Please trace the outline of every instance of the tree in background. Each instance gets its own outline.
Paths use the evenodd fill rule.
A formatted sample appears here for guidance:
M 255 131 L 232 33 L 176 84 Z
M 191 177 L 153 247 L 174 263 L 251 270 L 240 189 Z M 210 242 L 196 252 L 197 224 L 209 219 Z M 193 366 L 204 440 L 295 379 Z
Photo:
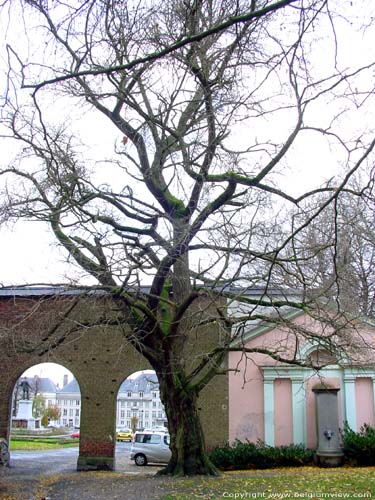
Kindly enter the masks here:
M 45 408 L 42 419 L 42 424 L 45 428 L 46 427 L 50 424 L 51 421 L 56 421 L 60 419 L 61 413 L 60 408 L 56 405 L 50 405 Z
M 206 454 L 198 407 L 198 396 L 214 376 L 226 370 L 225 359 L 229 350 L 241 350 L 250 358 L 253 351 L 243 346 L 243 334 L 255 320 L 283 322 L 281 311 L 288 307 L 321 314 L 315 307 L 320 298 L 308 281 L 309 261 L 314 261 L 319 250 L 308 255 L 294 244 L 304 230 L 345 195 L 351 175 L 373 160 L 374 135 L 365 118 L 373 99 L 373 61 L 364 48 L 354 62 L 342 59 L 349 30 L 355 31 L 358 9 L 347 3 L 320 0 L 296 1 L 168 0 L 136 3 L 110 0 L 62 1 L 27 0 L 16 3 L 3 2 L 3 13 L 9 8 L 8 81 L 2 112 L 3 136 L 14 142 L 18 154 L 0 169 L 3 182 L 1 222 L 21 219 L 46 222 L 70 261 L 82 272 L 71 284 L 91 283 L 112 298 L 117 325 L 125 325 L 124 338 L 147 359 L 159 378 L 161 398 L 168 418 L 172 456 L 163 474 L 216 474 Z M 324 160 L 335 164 L 329 183 L 307 174 Z M 296 355 L 271 346 L 261 351 L 279 361 L 304 364 Z M 344 350 L 348 340 L 340 329 L 319 341 Z M 276 300 L 272 288 L 284 290 L 289 281 L 304 284 L 299 295 L 287 291 Z M 192 333 L 205 347 L 198 356 L 189 356 L 188 340 Z M 304 185 L 296 187 L 291 181 L 301 167 L 304 173 Z M 206 343 L 207 327 L 218 340 L 213 347 Z M 340 307 L 329 321 L 346 321 Z M 312 335 L 307 331 L 295 332 L 295 342 Z M 316 206 L 308 212 L 305 206 L 314 196 Z M 254 297 L 252 289 L 262 286 L 263 295 Z M 302 216 L 289 220 L 297 206 Z M 38 352 L 51 349 L 47 339 Z M 108 316 L 101 319 L 103 325 L 111 324 Z
M 46 408 L 46 402 L 44 397 L 40 394 L 36 394 L 33 398 L 32 403 L 32 414 L 35 419 L 37 419 L 42 418 L 45 412 Z
M 299 270 L 295 273 L 284 273 L 279 279 L 293 287 L 309 290 L 310 296 L 314 294 L 319 297 L 323 296 L 336 303 L 337 307 L 343 311 L 349 312 L 354 316 L 360 316 L 370 318 L 375 318 L 375 234 L 374 230 L 375 214 L 375 203 L 372 179 L 370 185 L 361 192 L 357 181 L 352 190 L 342 194 L 334 204 L 328 206 L 293 239 L 294 255 L 305 256 L 305 262 L 300 259 Z M 303 213 L 295 213 L 292 223 L 308 221 L 310 213 L 316 210 L 316 201 L 309 200 Z M 321 205 L 322 199 L 320 195 L 317 202 Z M 289 234 L 286 229 L 284 235 Z M 370 180 L 373 174 L 369 173 Z

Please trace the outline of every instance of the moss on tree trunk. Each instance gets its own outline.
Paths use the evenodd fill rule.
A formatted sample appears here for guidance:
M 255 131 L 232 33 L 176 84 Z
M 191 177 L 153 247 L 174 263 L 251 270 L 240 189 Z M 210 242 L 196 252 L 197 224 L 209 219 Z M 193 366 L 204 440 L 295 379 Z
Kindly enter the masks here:
M 205 448 L 205 441 L 199 414 L 197 407 L 197 397 L 196 392 L 193 387 L 181 385 L 181 378 L 176 374 L 166 377 L 164 372 L 164 377 L 159 377 L 160 383 L 161 398 L 164 403 L 168 419 L 169 432 L 171 437 L 171 447 L 172 455 L 170 461 L 167 466 L 158 473 L 177 476 L 192 475 L 219 475 L 218 470 L 210 461 Z

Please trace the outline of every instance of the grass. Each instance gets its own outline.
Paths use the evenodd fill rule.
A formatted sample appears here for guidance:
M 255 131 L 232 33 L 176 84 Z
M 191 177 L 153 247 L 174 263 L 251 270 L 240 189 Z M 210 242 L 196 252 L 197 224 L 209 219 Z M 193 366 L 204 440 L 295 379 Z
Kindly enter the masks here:
M 375 468 L 356 468 L 322 469 L 314 467 L 304 467 L 296 469 L 274 469 L 266 471 L 259 471 L 227 472 L 219 478 L 200 478 L 182 479 L 176 482 L 171 493 L 161 498 L 161 500 L 182 500 L 205 499 L 213 500 L 234 499 L 315 499 L 342 499 L 375 498 Z
M 79 439 L 63 438 L 46 438 L 48 437 L 40 438 L 35 438 L 15 437 L 11 437 L 10 444 L 10 451 L 31 450 L 42 450 L 62 448 L 78 446 L 79 442 Z
M 185 478 L 155 477 L 144 475 L 128 475 L 121 472 L 99 472 L 40 475 L 33 478 L 20 476 L 1 477 L 4 481 L 0 493 L 0 498 L 6 500 L 24 500 L 29 497 L 37 499 L 48 497 L 64 500 L 76 498 L 95 500 L 125 500 L 141 498 L 164 500 L 237 500 L 241 499 L 302 500 L 341 499 L 356 500 L 365 498 L 375 498 L 375 468 L 357 468 L 321 469 L 314 467 L 301 467 L 264 470 L 227 472 L 217 478 L 197 477 Z

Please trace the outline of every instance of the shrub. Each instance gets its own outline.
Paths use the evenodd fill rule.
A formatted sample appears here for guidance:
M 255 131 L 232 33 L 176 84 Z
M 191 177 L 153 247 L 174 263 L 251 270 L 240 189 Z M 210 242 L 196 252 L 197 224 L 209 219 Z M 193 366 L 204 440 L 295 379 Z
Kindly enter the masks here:
M 274 447 L 268 446 L 259 440 L 257 443 L 246 442 L 244 443 L 238 440 L 231 446 L 228 444 L 224 446 L 213 449 L 210 455 L 211 461 L 220 469 L 224 470 L 260 468 L 268 468 L 284 466 L 298 466 L 310 464 L 312 462 L 314 452 L 305 448 L 303 445 L 294 445 Z
M 353 464 L 364 466 L 375 465 L 375 428 L 372 427 L 366 424 L 362 426 L 359 432 L 353 431 L 346 422 L 342 434 L 343 450 L 346 460 Z

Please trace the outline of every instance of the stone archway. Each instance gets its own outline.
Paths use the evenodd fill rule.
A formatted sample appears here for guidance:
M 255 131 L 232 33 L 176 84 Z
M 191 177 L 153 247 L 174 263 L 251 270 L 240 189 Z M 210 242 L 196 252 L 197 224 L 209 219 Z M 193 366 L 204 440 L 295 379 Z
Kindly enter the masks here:
M 75 375 L 81 390 L 81 419 L 79 456 L 77 470 L 113 470 L 115 466 L 115 452 L 116 404 L 117 394 L 122 381 L 134 372 L 151 368 L 145 360 L 130 344 L 124 344 L 124 338 L 120 329 L 112 326 L 88 327 L 96 317 L 108 310 L 109 300 L 103 295 L 84 297 L 78 292 L 63 292 L 58 289 L 34 289 L 23 288 L 0 291 L 0 362 L 2 377 L 0 388 L 0 437 L 9 442 L 12 391 L 17 380 L 24 371 L 32 365 L 48 361 L 63 365 Z M 228 441 L 228 383 L 226 375 L 213 380 L 200 396 L 202 423 L 205 430 L 207 447 L 211 447 Z

